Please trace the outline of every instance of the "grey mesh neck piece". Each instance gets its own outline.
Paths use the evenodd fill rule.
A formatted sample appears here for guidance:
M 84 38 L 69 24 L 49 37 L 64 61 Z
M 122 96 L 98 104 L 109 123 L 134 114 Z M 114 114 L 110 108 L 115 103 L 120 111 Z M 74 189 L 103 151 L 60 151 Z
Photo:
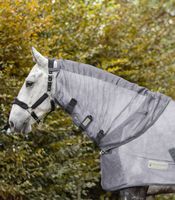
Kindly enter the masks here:
M 143 134 L 149 127 L 153 125 L 169 103 L 170 98 L 162 94 L 149 91 L 148 89 L 129 82 L 119 77 L 89 65 L 67 60 L 57 60 L 60 70 L 56 84 L 57 88 L 56 97 L 57 102 L 66 110 L 66 107 L 68 107 L 73 98 L 76 102 L 69 113 L 72 117 L 74 123 L 87 133 L 88 136 L 97 143 L 100 148 L 105 152 L 109 150 L 120 146 L 129 142 Z
M 150 92 L 147 88 L 142 87 L 109 73 L 89 65 L 84 64 L 67 60 L 57 60 L 60 70 L 56 80 L 56 89 L 55 98 L 64 109 L 71 101 L 76 102 L 69 113 L 76 125 L 83 129 L 90 139 L 97 143 L 102 152 L 100 157 L 101 173 L 101 183 L 104 190 L 111 191 L 115 191 L 121 189 L 130 187 L 163 184 L 175 184 L 175 165 L 174 161 L 175 143 L 175 103 L 171 98 L 159 93 Z

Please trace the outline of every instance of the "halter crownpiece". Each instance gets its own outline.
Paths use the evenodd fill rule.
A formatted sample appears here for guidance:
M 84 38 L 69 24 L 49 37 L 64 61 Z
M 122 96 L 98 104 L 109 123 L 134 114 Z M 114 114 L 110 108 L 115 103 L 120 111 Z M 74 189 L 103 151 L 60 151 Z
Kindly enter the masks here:
M 42 95 L 32 106 L 28 106 L 25 102 L 21 101 L 16 97 L 13 102 L 12 104 L 15 104 L 19 106 L 25 110 L 27 110 L 33 118 L 37 123 L 40 123 L 41 120 L 40 119 L 34 111 L 37 107 L 41 104 L 49 97 L 50 97 L 50 102 L 51 108 L 49 112 L 48 113 L 48 114 L 55 110 L 55 102 L 51 95 L 52 85 L 53 81 L 54 63 L 54 59 L 48 59 L 48 77 L 47 92 Z M 54 70 L 57 71 L 59 70 Z

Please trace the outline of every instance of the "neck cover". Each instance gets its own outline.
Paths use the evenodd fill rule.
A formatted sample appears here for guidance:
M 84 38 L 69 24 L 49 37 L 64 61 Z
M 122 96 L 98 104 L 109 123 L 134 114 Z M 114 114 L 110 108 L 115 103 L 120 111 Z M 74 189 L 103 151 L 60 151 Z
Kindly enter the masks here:
M 172 130 L 175 131 L 175 122 L 171 123 L 173 128 L 166 124 L 171 122 L 165 120 L 172 120 L 165 113 L 171 109 L 175 112 L 175 106 L 174 102 L 171 98 L 159 93 L 152 92 L 145 88 L 129 82 L 119 77 L 89 65 L 67 60 L 57 60 L 59 71 L 56 82 L 56 94 L 55 98 L 64 109 L 69 108 L 69 112 L 75 124 L 81 128 L 92 140 L 96 142 L 99 147 L 102 151 L 101 159 L 102 181 L 103 188 L 107 190 L 115 190 L 128 187 L 155 184 L 171 184 L 175 183 L 175 166 L 173 169 L 165 160 L 174 163 L 168 150 L 174 146 L 172 141 L 175 141 L 175 136 L 171 136 L 167 142 L 166 147 L 162 150 L 166 135 L 172 135 Z M 167 145 L 170 139 L 172 145 Z M 172 172 L 173 171 L 174 175 L 172 178 Z M 167 174 L 171 174 L 169 178 Z M 173 116 L 175 120 L 175 114 Z

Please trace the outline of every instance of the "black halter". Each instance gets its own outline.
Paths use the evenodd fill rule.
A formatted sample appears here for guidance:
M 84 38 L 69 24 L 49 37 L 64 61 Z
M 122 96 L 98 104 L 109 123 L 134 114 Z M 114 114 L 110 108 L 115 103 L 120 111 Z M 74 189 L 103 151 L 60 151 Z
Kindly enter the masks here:
M 29 107 L 25 102 L 21 101 L 16 97 L 13 102 L 13 104 L 16 104 L 25 110 L 27 110 L 30 114 L 35 120 L 38 124 L 40 121 L 40 119 L 34 111 L 41 103 L 47 99 L 50 95 L 49 92 L 50 94 L 52 87 L 53 73 L 54 69 L 53 71 L 54 65 L 54 60 L 49 59 L 48 62 L 48 79 L 47 92 L 42 95 L 33 105 Z M 54 99 L 51 98 L 50 102 L 51 108 L 48 114 L 53 111 L 55 110 L 55 103 Z

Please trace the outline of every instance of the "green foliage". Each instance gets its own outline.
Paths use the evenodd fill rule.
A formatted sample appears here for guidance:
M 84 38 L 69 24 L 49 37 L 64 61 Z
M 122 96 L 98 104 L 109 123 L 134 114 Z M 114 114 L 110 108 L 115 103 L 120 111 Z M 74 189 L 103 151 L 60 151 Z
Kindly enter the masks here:
M 6 197 L 11 196 L 16 197 L 21 196 L 25 199 L 78 199 L 77 195 L 86 195 L 89 188 L 93 187 L 98 180 L 99 172 L 98 168 L 94 169 L 94 161 L 98 159 L 93 154 L 92 148 L 88 147 L 88 142 L 81 140 L 80 136 L 72 135 L 72 139 L 70 141 L 70 135 L 64 136 L 60 141 L 60 136 L 57 134 L 52 134 L 42 131 L 37 131 L 27 137 L 20 135 L 6 136 L 2 136 L 1 140 L 6 147 L 0 152 L 0 195 L 6 199 Z
M 42 53 L 47 56 L 61 58 L 70 59 L 95 65 L 125 78 L 154 90 L 162 92 L 174 97 L 175 86 L 174 82 L 175 68 L 174 64 L 175 58 L 175 19 L 173 15 L 174 5 L 173 1 L 169 0 L 153 1 L 146 0 L 142 1 L 106 0 L 97 1 L 87 0 L 75 0 L 69 1 L 57 0 L 53 1 L 45 0 L 38 0 L 26 1 L 16 0 L 12 1 L 9 0 L 0 2 L 0 81 L 1 85 L 0 90 L 0 126 L 3 127 L 10 109 L 13 97 L 17 95 L 19 89 L 24 79 L 30 70 L 33 64 L 30 50 L 31 46 L 35 46 Z M 109 199 L 111 194 L 103 192 L 100 187 L 99 158 L 98 150 L 92 142 L 80 133 L 78 129 L 72 125 L 70 118 L 60 110 L 49 116 L 45 123 L 40 127 L 35 127 L 33 132 L 27 136 L 21 135 L 5 135 L 3 132 L 0 136 L 0 198 L 5 199 L 48 199 L 65 200 L 74 199 L 78 200 L 83 199 L 89 200 L 104 199 Z
M 111 15 L 112 21 L 105 26 L 103 36 L 102 34 L 101 49 L 99 55 L 102 67 L 127 79 L 140 84 L 154 90 L 166 93 L 172 96 L 173 94 L 174 68 L 173 64 L 175 60 L 174 50 L 175 46 L 174 30 L 174 18 L 165 10 L 165 1 L 157 2 L 154 6 L 150 6 L 150 1 L 140 1 L 140 4 L 137 6 L 130 4 L 123 3 L 111 8 Z
M 172 194 L 168 194 L 170 195 L 158 195 L 156 198 L 156 200 L 174 200 L 175 198 L 175 196 Z

